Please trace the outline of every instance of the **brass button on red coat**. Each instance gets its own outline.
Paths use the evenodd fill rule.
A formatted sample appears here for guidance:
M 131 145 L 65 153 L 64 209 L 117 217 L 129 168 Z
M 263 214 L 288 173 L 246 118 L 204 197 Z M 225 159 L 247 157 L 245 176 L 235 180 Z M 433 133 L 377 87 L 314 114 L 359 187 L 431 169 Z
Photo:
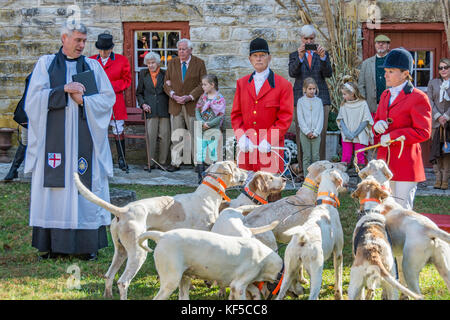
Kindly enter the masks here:
M 253 111 L 253 114 L 256 114 L 256 111 Z
M 256 121 L 254 121 L 253 124 L 256 125 Z

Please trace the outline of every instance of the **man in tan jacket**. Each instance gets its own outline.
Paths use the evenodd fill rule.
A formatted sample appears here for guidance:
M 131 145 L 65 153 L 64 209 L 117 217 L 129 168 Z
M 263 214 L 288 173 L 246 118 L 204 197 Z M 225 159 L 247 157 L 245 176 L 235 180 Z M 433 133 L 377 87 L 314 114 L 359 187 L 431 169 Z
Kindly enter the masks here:
M 189 163 L 194 157 L 193 143 L 194 139 L 194 131 L 195 109 L 197 101 L 203 92 L 201 78 L 207 73 L 204 61 L 201 59 L 192 55 L 192 44 L 190 40 L 186 39 L 182 39 L 177 42 L 178 56 L 170 61 L 165 77 L 164 83 L 164 90 L 170 98 L 169 103 L 169 109 L 171 125 L 171 137 L 172 141 L 171 154 L 171 164 L 166 169 L 171 172 L 177 171 L 182 162 Z M 190 154 L 185 153 L 186 148 L 190 148 Z M 183 142 L 176 143 L 182 136 Z M 186 128 L 191 135 L 186 134 Z

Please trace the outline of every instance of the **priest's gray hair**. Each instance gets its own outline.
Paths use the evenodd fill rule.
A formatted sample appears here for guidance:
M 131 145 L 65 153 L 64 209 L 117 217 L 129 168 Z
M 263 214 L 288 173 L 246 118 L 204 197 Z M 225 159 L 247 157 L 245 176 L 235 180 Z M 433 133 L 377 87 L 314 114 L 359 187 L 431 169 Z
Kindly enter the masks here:
M 65 22 L 62 27 L 61 30 L 60 34 L 61 36 L 65 34 L 69 35 L 69 36 L 75 31 L 77 31 L 83 34 L 87 34 L 87 28 L 84 24 L 80 23 L 78 23 L 74 24 L 69 22 Z
M 144 58 L 144 63 L 146 66 L 149 60 L 153 60 L 159 65 L 161 61 L 160 55 L 155 52 L 151 52 L 147 54 L 146 54 Z
M 315 37 L 317 32 L 313 25 L 304 25 L 301 29 L 300 31 L 300 35 L 303 37 L 309 37 L 313 36 Z
M 183 38 L 179 40 L 176 45 L 178 49 L 178 45 L 181 43 L 186 43 L 188 48 L 191 49 L 193 49 L 193 45 L 191 41 L 189 39 Z

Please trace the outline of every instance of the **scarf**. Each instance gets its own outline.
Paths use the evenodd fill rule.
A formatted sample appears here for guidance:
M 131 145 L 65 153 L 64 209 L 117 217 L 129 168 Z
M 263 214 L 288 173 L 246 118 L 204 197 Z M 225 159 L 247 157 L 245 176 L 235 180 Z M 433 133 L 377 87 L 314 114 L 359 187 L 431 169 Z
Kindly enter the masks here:
M 439 102 L 443 102 L 444 98 L 446 101 L 450 101 L 450 98 L 447 92 L 450 86 L 450 80 L 444 80 L 440 87 L 440 97 Z
M 83 55 L 76 59 L 69 59 L 62 51 L 62 46 L 48 69 L 51 90 L 49 95 L 46 132 L 45 151 L 44 186 L 49 188 L 56 187 L 65 188 L 65 110 L 68 103 L 68 94 L 63 90 L 66 83 L 66 61 L 76 61 L 76 67 L 77 73 L 90 70 L 89 65 L 87 64 Z M 91 190 L 92 171 L 91 164 L 93 144 L 86 118 L 84 107 L 79 104 L 78 133 L 78 171 L 81 176 L 80 180 Z
M 217 116 L 223 114 L 225 114 L 226 105 L 224 97 L 218 92 L 217 91 L 217 95 L 212 99 L 208 99 L 207 94 L 203 94 L 199 100 L 197 106 L 199 108 L 201 108 L 201 113 L 202 113 L 209 109 L 213 110 L 214 114 Z

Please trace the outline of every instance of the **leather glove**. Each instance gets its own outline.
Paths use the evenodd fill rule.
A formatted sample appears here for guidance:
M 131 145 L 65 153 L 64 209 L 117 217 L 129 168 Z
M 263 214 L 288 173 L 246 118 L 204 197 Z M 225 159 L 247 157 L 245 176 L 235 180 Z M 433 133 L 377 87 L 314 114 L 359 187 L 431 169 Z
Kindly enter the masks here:
M 386 135 L 382 135 L 380 139 L 380 142 L 383 147 L 385 147 L 389 146 L 390 143 L 389 142 L 391 141 L 390 134 L 384 134 Z
M 374 130 L 379 134 L 381 134 L 385 132 L 388 127 L 388 126 L 387 122 L 383 120 L 379 120 L 374 126 Z
M 254 148 L 254 146 L 253 144 L 247 136 L 243 135 L 239 140 L 238 143 L 239 149 L 243 152 L 252 152 Z
M 268 141 L 264 139 L 265 140 L 263 140 L 259 143 L 258 150 L 263 153 L 267 153 L 271 151 L 271 146 L 268 142 Z

